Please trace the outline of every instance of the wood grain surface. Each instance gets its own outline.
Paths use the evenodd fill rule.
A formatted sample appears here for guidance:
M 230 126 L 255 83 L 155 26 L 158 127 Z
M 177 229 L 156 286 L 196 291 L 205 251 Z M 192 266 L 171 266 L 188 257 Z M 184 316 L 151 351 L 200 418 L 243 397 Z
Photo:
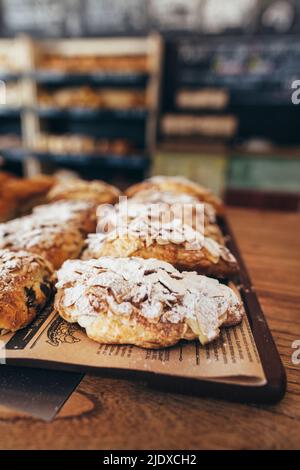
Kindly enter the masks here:
M 271 406 L 244 405 L 209 399 L 183 396 L 179 394 L 162 393 L 149 389 L 145 384 L 131 381 L 104 378 L 87 375 L 81 384 L 52 423 L 46 423 L 18 412 L 0 407 L 0 448 L 5 449 L 204 449 L 261 449 L 300 448 L 300 367 L 292 364 L 292 342 L 300 338 L 300 214 L 294 214 L 263 212 L 238 209 L 229 209 L 228 213 L 242 253 L 287 371 L 288 381 L 288 391 L 282 402 Z

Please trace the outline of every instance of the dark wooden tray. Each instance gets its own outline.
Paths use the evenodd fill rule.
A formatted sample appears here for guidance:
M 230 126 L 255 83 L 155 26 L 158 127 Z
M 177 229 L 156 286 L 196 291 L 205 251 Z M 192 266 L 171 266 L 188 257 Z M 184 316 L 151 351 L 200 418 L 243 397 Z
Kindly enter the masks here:
M 286 375 L 280 357 L 254 290 L 234 236 L 226 218 L 222 217 L 219 222 L 227 241 L 227 245 L 237 259 L 240 267 L 239 274 L 235 280 L 239 286 L 241 295 L 266 378 L 266 383 L 260 386 L 256 385 L 239 385 L 232 383 L 226 383 L 210 380 L 205 380 L 166 375 L 150 372 L 110 368 L 99 368 L 80 366 L 41 360 L 29 360 L 7 358 L 7 364 L 13 366 L 24 366 L 72 371 L 89 372 L 106 376 L 112 376 L 129 379 L 137 379 L 146 381 L 149 386 L 166 391 L 221 398 L 232 401 L 263 403 L 274 403 L 278 401 L 284 396 L 286 389 Z
M 227 241 L 226 244 L 238 261 L 240 269 L 236 280 L 239 286 L 242 299 L 266 378 L 266 384 L 262 386 L 227 384 L 214 381 L 156 375 L 151 374 L 147 377 L 145 373 L 141 373 L 142 377 L 147 379 L 148 384 L 156 388 L 167 391 L 225 399 L 230 401 L 272 404 L 278 402 L 283 398 L 286 391 L 286 374 L 279 354 L 256 294 L 253 288 L 250 278 L 231 228 L 226 217 L 221 217 L 218 222 Z M 123 376 L 127 377 L 133 375 L 120 371 Z

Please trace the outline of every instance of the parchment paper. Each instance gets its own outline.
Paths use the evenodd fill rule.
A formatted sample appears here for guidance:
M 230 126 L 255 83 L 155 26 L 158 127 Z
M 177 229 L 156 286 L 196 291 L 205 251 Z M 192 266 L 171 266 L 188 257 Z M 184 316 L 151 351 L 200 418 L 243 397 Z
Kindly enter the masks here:
M 158 374 L 226 382 L 231 383 L 259 386 L 266 384 L 265 376 L 248 320 L 246 316 L 241 324 L 235 327 L 224 328 L 219 339 L 204 347 L 197 341 L 189 342 L 182 342 L 177 346 L 160 350 L 148 350 L 132 346 L 102 345 L 90 340 L 82 329 L 76 324 L 70 324 L 61 319 L 51 308 L 42 313 L 31 326 L 13 335 L 6 335 L 1 338 L 2 344 L 0 352 L 0 360 L 9 364 L 11 359 L 22 361 L 26 360 L 26 364 L 32 367 L 39 361 L 39 366 L 44 363 L 45 367 L 71 369 L 77 368 L 83 371 L 91 367 L 97 369 L 110 368 L 151 372 Z

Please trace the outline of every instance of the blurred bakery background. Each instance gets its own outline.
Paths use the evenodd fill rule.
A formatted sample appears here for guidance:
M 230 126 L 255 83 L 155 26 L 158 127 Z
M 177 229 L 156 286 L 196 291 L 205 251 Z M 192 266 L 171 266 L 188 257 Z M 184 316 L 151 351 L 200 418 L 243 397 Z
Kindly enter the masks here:
M 73 171 L 88 179 L 102 179 L 124 187 L 151 174 L 182 175 L 208 186 L 232 205 L 299 211 L 300 184 L 300 0 L 0 0 L 0 169 L 20 175 L 51 174 L 63 169 Z

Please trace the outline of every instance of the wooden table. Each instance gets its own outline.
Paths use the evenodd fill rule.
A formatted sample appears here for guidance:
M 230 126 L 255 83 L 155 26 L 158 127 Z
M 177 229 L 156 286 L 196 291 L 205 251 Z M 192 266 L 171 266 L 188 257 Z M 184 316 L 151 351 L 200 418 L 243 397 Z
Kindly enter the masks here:
M 159 392 L 148 389 L 143 383 L 87 376 L 54 421 L 48 424 L 20 413 L 0 407 L 0 448 L 9 449 L 25 448 L 32 449 L 118 449 L 198 449 L 300 448 L 300 366 L 292 365 L 292 342 L 300 337 L 300 214 L 270 213 L 230 208 L 229 215 L 243 255 L 287 371 L 288 381 L 288 391 L 282 403 L 271 406 L 261 406 L 236 404 L 220 401 Z

